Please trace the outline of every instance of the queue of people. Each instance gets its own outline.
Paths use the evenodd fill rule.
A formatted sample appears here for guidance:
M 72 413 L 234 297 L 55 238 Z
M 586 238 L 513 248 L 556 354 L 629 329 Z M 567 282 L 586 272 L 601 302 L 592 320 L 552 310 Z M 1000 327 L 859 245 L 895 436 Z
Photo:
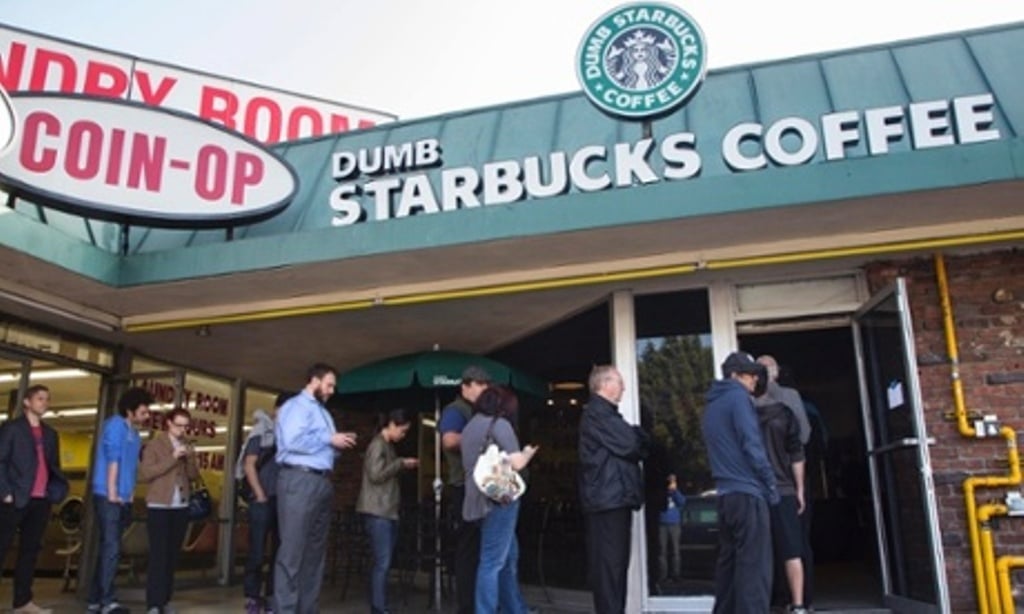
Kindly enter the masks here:
M 771 601 L 773 552 L 791 614 L 804 614 L 810 592 L 803 565 L 808 556 L 803 450 L 806 418 L 796 391 L 778 385 L 775 359 L 733 352 L 722 365 L 723 376 L 708 391 L 702 429 L 717 493 L 721 543 L 715 582 L 715 612 L 767 612 Z M 320 362 L 309 368 L 305 386 L 296 394 L 278 395 L 273 416 L 260 410 L 239 455 L 236 471 L 240 493 L 248 506 L 250 538 L 244 585 L 247 614 L 318 613 L 334 492 L 331 477 L 337 454 L 358 444 L 355 432 L 338 432 L 325 404 L 335 391 L 337 372 Z M 186 409 L 174 409 L 165 416 L 165 429 L 143 446 L 139 431 L 150 422 L 151 395 L 142 388 L 130 388 L 118 399 L 117 414 L 104 421 L 97 438 L 91 491 L 100 541 L 86 611 L 107 614 L 129 612 L 118 601 L 114 580 L 118 566 L 122 535 L 131 520 L 131 504 L 136 483 L 145 483 L 149 548 L 146 588 L 147 614 L 171 614 L 173 575 L 189 521 L 187 511 L 192 482 L 199 476 L 194 450 L 184 436 L 192 418 Z M 518 496 L 495 499 L 474 481 L 474 469 L 489 445 L 494 445 L 514 472 L 525 472 L 538 447 L 520 444 L 516 426 L 519 402 L 512 389 L 494 384 L 486 370 L 472 365 L 463 372 L 459 396 L 443 411 L 438 428 L 449 465 L 449 496 L 457 505 L 455 574 L 459 612 L 526 614 L 530 612 L 518 585 Z M 615 366 L 594 366 L 579 426 L 579 497 L 584 519 L 587 568 L 595 613 L 625 613 L 633 516 L 645 502 L 641 464 L 648 454 L 652 439 L 640 426 L 627 423 L 619 410 L 625 383 Z M 0 428 L 0 556 L 4 555 L 17 534 L 20 546 L 14 574 L 13 612 L 48 613 L 33 601 L 32 584 L 35 562 L 51 505 L 65 499 L 69 484 L 61 471 L 57 433 L 40 419 L 49 408 L 49 390 L 44 386 L 31 386 L 25 394 L 23 415 Z M 398 537 L 400 501 L 399 474 L 418 467 L 418 459 L 398 457 L 395 447 L 409 432 L 412 417 L 403 409 L 384 413 L 364 454 L 362 480 L 356 508 L 363 518 L 373 554 L 369 596 L 370 614 L 388 614 L 387 578 Z M 661 575 L 673 574 L 678 555 L 679 510 L 686 502 L 670 474 L 660 521 Z

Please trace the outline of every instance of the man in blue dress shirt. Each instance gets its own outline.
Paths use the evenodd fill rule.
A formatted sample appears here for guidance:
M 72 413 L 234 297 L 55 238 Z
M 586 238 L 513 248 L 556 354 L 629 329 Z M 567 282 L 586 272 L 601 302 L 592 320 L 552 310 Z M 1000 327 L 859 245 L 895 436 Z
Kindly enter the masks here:
M 356 434 L 336 432 L 334 422 L 324 405 L 335 391 L 336 372 L 332 367 L 318 362 L 309 369 L 306 385 L 300 393 L 286 402 L 279 411 L 275 429 L 277 447 L 276 460 L 280 468 L 277 483 L 279 528 L 281 545 L 276 558 L 274 590 L 275 612 L 281 614 L 311 614 L 320 611 L 319 599 L 325 561 L 326 548 L 333 497 L 333 484 L 331 480 L 335 458 L 340 450 L 353 447 L 356 442 Z

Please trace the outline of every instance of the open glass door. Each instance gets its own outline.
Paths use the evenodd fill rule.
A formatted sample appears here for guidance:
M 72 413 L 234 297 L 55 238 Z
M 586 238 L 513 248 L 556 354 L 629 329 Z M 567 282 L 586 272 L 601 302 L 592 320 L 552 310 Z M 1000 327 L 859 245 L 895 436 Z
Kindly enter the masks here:
M 897 279 L 893 285 L 875 296 L 856 313 L 853 324 L 869 463 L 886 605 L 896 612 L 946 612 L 950 609 L 943 554 L 939 537 L 934 487 L 924 423 L 911 320 L 904 279 Z

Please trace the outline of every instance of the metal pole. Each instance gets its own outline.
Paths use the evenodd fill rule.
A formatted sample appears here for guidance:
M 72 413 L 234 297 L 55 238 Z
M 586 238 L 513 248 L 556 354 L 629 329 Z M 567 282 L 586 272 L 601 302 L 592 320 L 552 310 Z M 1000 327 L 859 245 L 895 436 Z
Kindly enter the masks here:
M 433 573 L 434 591 L 434 610 L 441 611 L 441 531 L 442 525 L 441 518 L 443 482 L 441 478 L 441 439 L 439 430 L 440 418 L 440 402 L 439 393 L 435 389 L 435 424 L 434 428 L 435 434 L 435 448 L 434 452 L 435 468 L 435 478 L 433 483 L 435 507 L 435 557 Z

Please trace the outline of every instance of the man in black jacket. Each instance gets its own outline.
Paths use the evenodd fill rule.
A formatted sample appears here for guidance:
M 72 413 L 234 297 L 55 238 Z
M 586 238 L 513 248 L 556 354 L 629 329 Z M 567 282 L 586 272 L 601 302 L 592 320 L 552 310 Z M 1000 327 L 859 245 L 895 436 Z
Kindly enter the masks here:
M 632 512 L 640 508 L 644 501 L 644 486 L 639 462 L 647 456 L 649 437 L 640 427 L 628 424 L 617 410 L 624 388 L 622 376 L 614 366 L 596 366 L 589 376 L 590 399 L 583 409 L 579 430 L 580 481 L 579 490 L 585 525 L 589 582 L 593 595 L 594 609 L 597 614 L 623 614 L 625 607 L 630 546 Z
M 19 534 L 19 545 L 14 574 L 13 612 L 21 614 L 51 612 L 33 603 L 32 584 L 35 566 L 44 531 L 50 518 L 51 504 L 61 502 L 67 495 L 68 483 L 61 470 L 57 432 L 40 420 L 49 409 L 49 390 L 44 386 L 36 385 L 29 387 L 25 395 L 22 415 L 4 424 L 0 431 L 0 567 L 15 536 Z

